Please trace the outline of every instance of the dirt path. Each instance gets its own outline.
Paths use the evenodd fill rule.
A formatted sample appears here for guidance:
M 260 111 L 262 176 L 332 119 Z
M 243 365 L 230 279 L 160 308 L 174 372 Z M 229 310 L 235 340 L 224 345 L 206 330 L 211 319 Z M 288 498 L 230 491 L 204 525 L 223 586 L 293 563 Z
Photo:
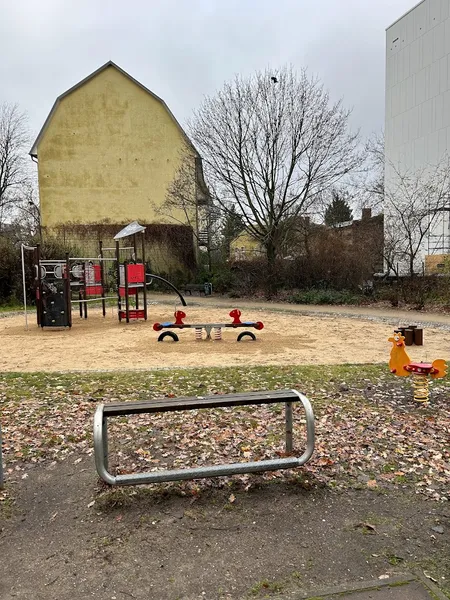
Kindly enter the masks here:
M 427 501 L 407 490 L 381 495 L 370 490 L 350 491 L 341 494 L 324 489 L 307 490 L 297 484 L 265 484 L 249 492 L 234 488 L 235 499 L 230 503 L 231 489 L 215 489 L 198 496 L 178 496 L 174 485 L 170 494 L 140 489 L 133 494 L 113 490 L 98 498 L 92 459 L 84 458 L 80 463 L 72 455 L 62 463 L 35 468 L 16 487 L 18 498 L 14 517 L 0 524 L 0 597 L 4 600 L 83 600 L 94 597 L 98 600 L 177 600 L 264 598 L 269 594 L 282 594 L 288 597 L 295 591 L 382 577 L 417 568 L 439 575 L 441 585 L 450 581 L 450 569 L 444 565 L 450 553 L 448 507 Z M 433 531 L 441 524 L 443 535 Z
M 196 341 L 193 328 L 179 331 L 180 342 L 157 342 L 158 333 L 152 329 L 152 323 L 173 320 L 174 297 L 155 295 L 150 297 L 149 320 L 127 324 L 117 322 L 116 307 L 110 307 L 104 319 L 99 310 L 90 310 L 88 320 L 80 319 L 74 310 L 73 328 L 64 330 L 37 328 L 33 314 L 29 316 L 29 330 L 25 331 L 23 315 L 14 315 L 0 320 L 0 371 L 47 371 L 126 370 L 183 367 L 209 367 L 249 365 L 376 363 L 388 362 L 390 348 L 387 339 L 396 325 L 419 323 L 425 328 L 423 347 L 413 347 L 409 350 L 412 360 L 448 359 L 450 355 L 449 334 L 450 316 L 407 312 L 383 311 L 362 307 L 310 307 L 253 301 L 238 301 L 213 297 L 204 298 L 196 297 L 188 298 L 188 307 L 184 308 L 187 323 L 231 323 L 230 309 L 240 307 L 243 321 L 263 321 L 264 329 L 260 331 L 247 327 L 256 333 L 258 340 L 236 343 L 236 337 L 241 330 L 222 328 L 222 341 Z
M 259 309 L 312 315 L 334 315 L 367 319 L 378 319 L 393 320 L 399 323 L 434 323 L 450 327 L 450 314 L 425 312 L 383 307 L 359 306 L 347 305 L 343 306 L 331 305 L 303 305 L 253 299 L 233 299 L 214 296 L 209 297 L 193 296 L 186 296 L 186 302 L 195 306 L 228 307 L 233 308 L 237 305 L 242 308 L 249 309 Z M 160 298 L 170 302 L 171 296 L 161 295 Z

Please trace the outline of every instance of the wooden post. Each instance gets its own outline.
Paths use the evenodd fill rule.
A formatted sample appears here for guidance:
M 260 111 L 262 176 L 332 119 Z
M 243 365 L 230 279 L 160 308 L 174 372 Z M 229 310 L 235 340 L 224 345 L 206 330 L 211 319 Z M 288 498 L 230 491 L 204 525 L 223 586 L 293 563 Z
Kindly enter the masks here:
M 144 273 L 143 292 L 144 314 L 144 320 L 147 320 L 147 294 L 146 275 L 146 271 L 145 248 L 145 233 L 143 230 L 142 235 L 142 260 L 144 268 Z
M 133 254 L 134 254 L 133 259 L 134 263 L 137 264 L 137 233 L 133 234 L 133 245 L 134 249 Z M 135 299 L 135 309 L 138 310 L 139 306 L 139 288 L 137 287 L 136 286 L 134 295 Z
M 84 270 L 83 295 L 83 299 L 87 301 L 87 262 L 84 262 Z M 83 306 L 84 318 L 87 319 L 87 302 L 83 302 Z
M 70 286 L 70 269 L 69 254 L 70 253 L 66 252 L 66 270 L 64 280 L 63 278 L 66 304 L 66 316 L 67 314 L 66 322 L 69 327 L 72 327 L 72 304 L 70 301 L 71 297 Z
M 120 284 L 120 247 L 118 239 L 116 242 L 116 270 L 117 286 L 118 308 L 118 316 L 120 322 L 121 320 L 121 307 Z
M 132 257 L 134 262 L 137 262 L 137 235 L 135 232 L 133 235 L 133 242 L 134 252 L 134 256 Z
M 101 285 L 102 308 L 103 315 L 105 318 L 106 314 L 105 290 L 105 280 L 103 254 L 103 244 L 101 240 L 100 239 L 99 244 L 100 263 Z
M 66 321 L 69 327 L 73 326 L 72 325 L 71 299 L 70 275 L 70 271 L 69 252 L 66 252 L 65 259 L 66 260 L 65 265 L 65 277 L 64 282 L 66 301 L 67 320 Z
M 128 278 L 128 261 L 124 261 L 124 274 L 125 292 L 125 296 L 126 318 L 126 322 L 129 323 L 129 299 Z
M 41 323 L 42 295 L 41 283 L 40 262 L 40 244 L 37 244 L 35 252 L 35 257 L 36 279 L 36 296 L 37 318 L 37 325 L 41 327 Z

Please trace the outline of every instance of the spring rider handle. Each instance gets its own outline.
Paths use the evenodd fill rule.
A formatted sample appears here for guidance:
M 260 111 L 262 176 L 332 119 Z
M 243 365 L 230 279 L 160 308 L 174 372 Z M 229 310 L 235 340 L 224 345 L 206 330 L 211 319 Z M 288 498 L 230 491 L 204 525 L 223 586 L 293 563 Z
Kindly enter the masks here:
M 240 318 L 241 314 L 241 311 L 238 309 L 233 309 L 229 314 L 229 316 L 233 318 L 233 320 L 232 324 L 235 325 L 241 324 Z
M 175 311 L 174 315 L 176 320 L 175 319 L 175 324 L 178 325 L 184 325 L 183 320 L 186 316 L 186 313 L 180 310 L 179 311 Z

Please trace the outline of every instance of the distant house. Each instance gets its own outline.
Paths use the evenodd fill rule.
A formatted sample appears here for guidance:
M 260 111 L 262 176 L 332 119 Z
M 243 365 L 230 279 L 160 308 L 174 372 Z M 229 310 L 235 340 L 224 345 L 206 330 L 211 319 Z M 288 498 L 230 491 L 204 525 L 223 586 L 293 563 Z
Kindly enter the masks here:
M 266 253 L 261 243 L 248 233 L 244 231 L 232 240 L 230 244 L 230 254 L 229 259 L 232 261 L 242 261 L 251 260 L 266 256 Z
M 299 216 L 295 218 L 295 223 L 292 227 L 290 237 L 289 235 L 280 249 L 280 253 L 281 257 L 290 259 L 295 255 L 300 255 L 305 253 L 306 243 L 306 239 L 311 231 L 318 226 L 310 221 L 309 216 Z M 230 254 L 229 259 L 232 261 L 241 261 L 250 260 L 268 256 L 264 245 L 249 232 L 244 230 L 233 239 L 230 244 Z
M 316 226 L 311 232 L 309 240 L 309 247 L 311 252 L 317 251 L 321 244 L 325 238 L 333 240 L 339 241 L 342 247 L 346 249 L 347 253 L 354 254 L 359 254 L 367 264 L 367 269 L 373 273 L 383 271 L 383 252 L 384 230 L 383 228 L 384 218 L 383 214 L 372 215 L 371 208 L 363 208 L 360 220 L 354 220 L 338 224 L 334 226 L 328 227 L 324 225 Z
M 200 156 L 163 100 L 115 64 L 110 61 L 58 97 L 30 151 L 30 155 L 37 162 L 42 224 L 44 230 L 76 224 L 91 225 L 106 223 L 121 225 L 137 220 L 142 224 L 161 223 L 187 223 L 183 211 L 174 211 L 169 215 L 160 210 L 166 199 L 168 190 L 177 175 L 183 154 L 192 178 L 191 186 L 194 229 L 197 225 L 195 206 L 206 201 L 208 193 L 203 178 Z

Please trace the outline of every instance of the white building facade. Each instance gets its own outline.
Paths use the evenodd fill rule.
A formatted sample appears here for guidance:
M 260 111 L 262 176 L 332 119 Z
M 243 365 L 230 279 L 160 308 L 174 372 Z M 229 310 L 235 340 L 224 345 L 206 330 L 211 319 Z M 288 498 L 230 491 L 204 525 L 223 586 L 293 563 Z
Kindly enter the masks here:
M 398 173 L 419 173 L 425 170 L 432 172 L 450 153 L 450 0 L 424 0 L 386 29 L 386 105 L 385 128 L 385 156 L 386 160 L 385 181 L 386 194 L 398 184 Z M 450 233 L 449 212 L 444 210 L 437 217 L 433 226 L 422 241 L 415 265 L 415 272 L 432 272 L 450 252 Z M 387 227 L 391 218 L 386 201 L 385 218 Z

